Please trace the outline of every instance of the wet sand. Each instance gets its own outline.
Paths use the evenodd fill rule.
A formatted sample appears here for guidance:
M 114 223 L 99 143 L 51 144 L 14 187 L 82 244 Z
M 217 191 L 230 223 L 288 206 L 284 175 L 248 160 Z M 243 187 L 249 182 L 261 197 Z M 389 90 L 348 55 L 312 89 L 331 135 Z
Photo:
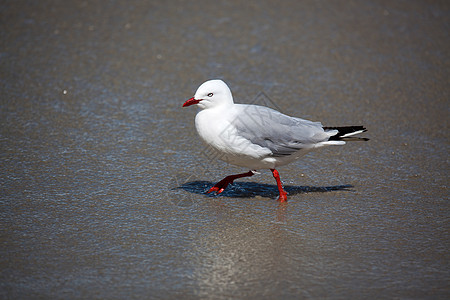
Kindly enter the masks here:
M 444 299 L 450 297 L 448 164 L 449 69 L 449 4 L 444 1 L 343 1 L 248 1 L 174 1 L 142 3 L 138 1 L 83 2 L 79 1 L 3 1 L 0 5 L 1 46 L 0 55 L 0 101 L 1 196 L 0 299 L 60 298 L 155 299 L 224 299 L 379 298 Z M 239 181 L 218 197 L 204 195 L 206 189 L 227 175 L 248 171 L 222 163 L 210 156 L 194 130 L 195 109 L 180 108 L 204 80 L 220 77 L 230 85 L 236 102 L 269 105 L 291 115 L 322 122 L 325 126 L 366 125 L 370 141 L 320 150 L 278 170 L 289 194 L 286 206 L 276 202 L 277 188 L 270 172 Z

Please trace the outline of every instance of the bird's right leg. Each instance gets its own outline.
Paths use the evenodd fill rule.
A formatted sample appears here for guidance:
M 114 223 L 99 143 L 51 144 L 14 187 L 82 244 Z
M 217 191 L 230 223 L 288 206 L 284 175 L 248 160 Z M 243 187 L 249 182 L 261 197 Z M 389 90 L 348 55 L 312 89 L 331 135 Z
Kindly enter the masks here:
M 279 173 L 276 169 L 271 169 L 273 176 L 275 179 L 276 180 L 279 191 L 279 196 L 278 201 L 282 202 L 286 202 L 287 200 L 287 194 L 285 190 L 283 188 L 282 183 L 280 178 Z
M 236 179 L 244 177 L 249 177 L 254 175 L 254 173 L 253 171 L 249 171 L 249 172 L 238 174 L 228 176 L 223 179 L 217 183 L 211 188 L 207 191 L 207 193 L 216 192 L 216 194 L 219 194 L 223 192 L 226 187 Z

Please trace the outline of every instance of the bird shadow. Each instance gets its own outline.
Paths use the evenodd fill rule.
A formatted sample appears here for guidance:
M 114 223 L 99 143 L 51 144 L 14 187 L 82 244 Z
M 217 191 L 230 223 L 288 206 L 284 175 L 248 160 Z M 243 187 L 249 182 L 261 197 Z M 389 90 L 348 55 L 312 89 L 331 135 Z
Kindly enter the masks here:
M 263 197 L 277 198 L 279 194 L 277 186 L 272 184 L 268 184 L 251 182 L 237 182 L 228 186 L 226 190 L 219 195 L 226 197 L 242 198 Z M 321 193 L 337 191 L 352 191 L 353 185 L 341 185 L 317 187 L 313 186 L 295 186 L 285 185 L 284 188 L 288 195 L 293 195 L 307 193 Z M 188 192 L 198 194 L 206 195 L 212 197 L 216 197 L 215 193 L 207 194 L 208 189 L 212 187 L 214 183 L 207 181 L 191 181 L 182 184 L 174 189 L 182 189 Z

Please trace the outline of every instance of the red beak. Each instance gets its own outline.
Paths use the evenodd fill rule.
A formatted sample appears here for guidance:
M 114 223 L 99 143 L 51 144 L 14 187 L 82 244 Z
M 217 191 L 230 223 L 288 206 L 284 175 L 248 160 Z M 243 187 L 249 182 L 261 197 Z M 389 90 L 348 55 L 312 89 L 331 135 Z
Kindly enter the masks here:
M 190 106 L 196 104 L 197 104 L 203 99 L 200 99 L 198 100 L 193 97 L 189 99 L 181 106 L 184 107 Z

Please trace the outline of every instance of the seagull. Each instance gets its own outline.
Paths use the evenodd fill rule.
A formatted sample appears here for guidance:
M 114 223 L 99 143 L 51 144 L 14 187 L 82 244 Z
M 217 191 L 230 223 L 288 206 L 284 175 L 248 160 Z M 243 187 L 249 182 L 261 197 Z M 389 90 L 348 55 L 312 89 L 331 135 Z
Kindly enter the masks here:
M 276 181 L 279 192 L 278 201 L 283 202 L 287 201 L 287 194 L 283 187 L 279 173 L 276 168 L 293 162 L 312 150 L 330 145 L 343 145 L 348 141 L 367 141 L 367 138 L 353 137 L 368 130 L 363 126 L 325 127 L 320 123 L 289 116 L 270 108 L 262 106 L 245 104 L 235 104 L 230 89 L 225 82 L 219 79 L 207 81 L 200 85 L 194 96 L 186 101 L 182 106 L 187 107 L 193 105 L 197 105 L 200 109 L 195 118 L 195 127 L 201 139 L 217 153 L 218 158 L 228 163 L 249 169 L 249 172 L 227 176 L 209 189 L 207 193 L 214 192 L 218 194 L 222 193 L 227 186 L 239 178 L 252 176 L 262 169 L 270 169 Z

